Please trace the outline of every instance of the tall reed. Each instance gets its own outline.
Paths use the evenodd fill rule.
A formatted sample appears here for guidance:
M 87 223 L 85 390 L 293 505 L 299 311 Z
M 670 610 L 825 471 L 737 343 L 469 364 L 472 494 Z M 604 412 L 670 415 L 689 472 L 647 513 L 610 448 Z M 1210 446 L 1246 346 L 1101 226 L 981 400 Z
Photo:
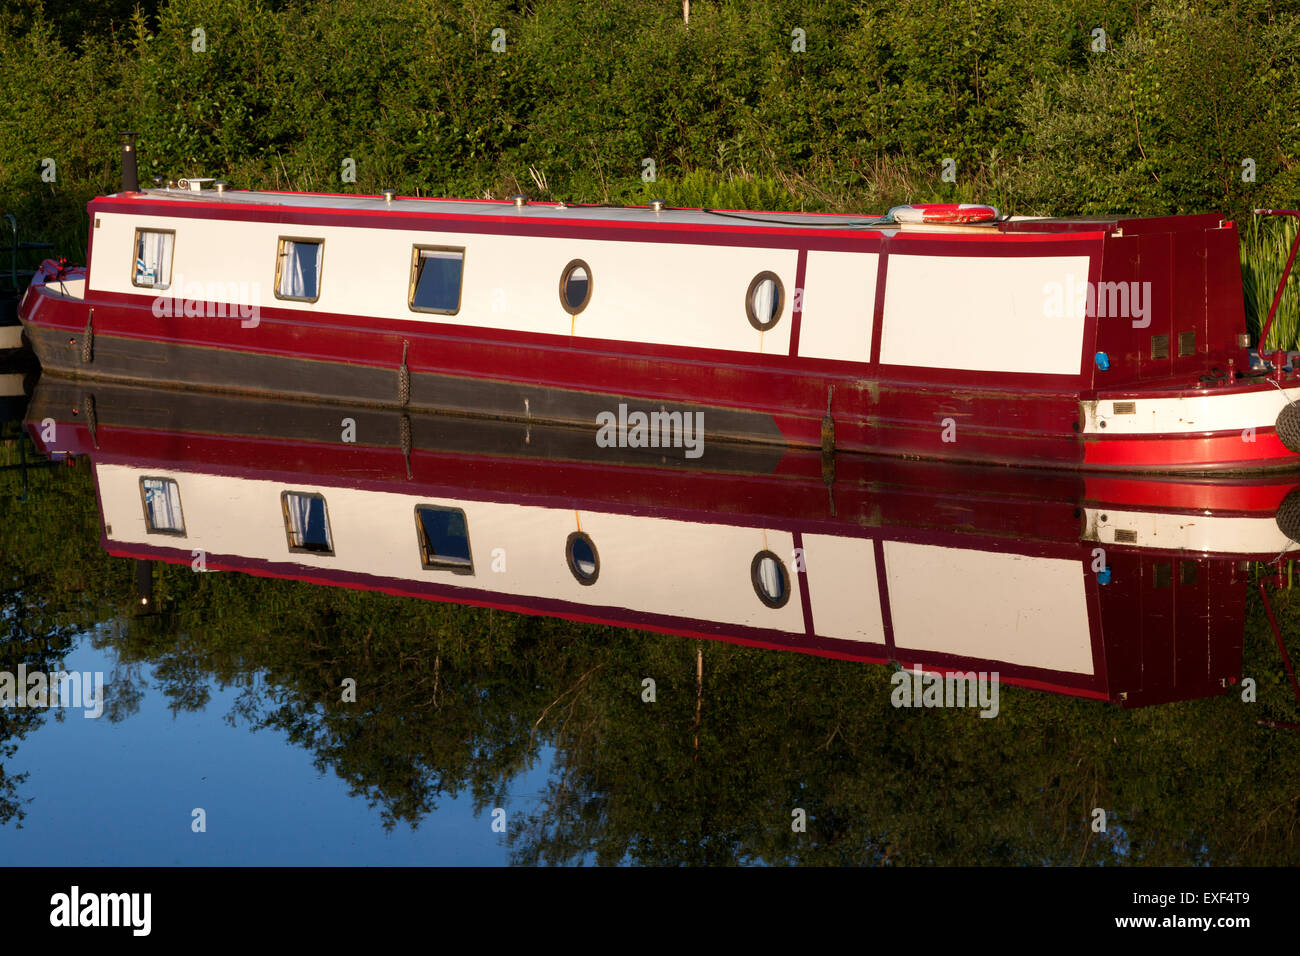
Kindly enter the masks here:
M 1270 308 L 1300 223 L 1293 217 L 1253 216 L 1242 227 L 1240 252 L 1247 327 L 1256 343 Z M 1300 265 L 1299 260 L 1290 275 L 1271 328 L 1265 350 L 1300 348 Z

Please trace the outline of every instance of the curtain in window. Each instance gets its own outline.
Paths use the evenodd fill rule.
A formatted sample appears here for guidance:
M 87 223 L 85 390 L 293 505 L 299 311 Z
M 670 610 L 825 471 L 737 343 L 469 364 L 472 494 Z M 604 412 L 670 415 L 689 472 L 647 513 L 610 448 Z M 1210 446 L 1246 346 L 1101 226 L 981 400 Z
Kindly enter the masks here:
M 145 480 L 145 504 L 150 527 L 157 531 L 184 531 L 181 514 L 179 490 L 175 482 L 169 481 Z
M 306 539 L 306 530 L 310 517 L 310 499 L 300 496 L 291 496 L 288 503 L 294 547 L 303 547 Z
M 298 242 L 285 240 L 283 244 L 283 259 L 280 278 L 279 295 L 283 297 L 302 298 L 316 298 L 319 285 L 320 261 L 320 244 L 312 242 Z
M 330 542 L 323 499 L 304 495 L 292 495 L 288 497 L 287 506 L 293 547 L 306 548 L 317 550 L 330 550 Z
M 765 279 L 756 286 L 752 295 L 752 304 L 755 317 L 760 323 L 765 325 L 771 321 L 774 315 L 776 307 L 776 286 L 770 279 Z
M 174 235 L 170 233 L 142 230 L 139 234 L 136 265 L 136 284 L 158 288 L 167 288 L 170 284 L 170 273 Z

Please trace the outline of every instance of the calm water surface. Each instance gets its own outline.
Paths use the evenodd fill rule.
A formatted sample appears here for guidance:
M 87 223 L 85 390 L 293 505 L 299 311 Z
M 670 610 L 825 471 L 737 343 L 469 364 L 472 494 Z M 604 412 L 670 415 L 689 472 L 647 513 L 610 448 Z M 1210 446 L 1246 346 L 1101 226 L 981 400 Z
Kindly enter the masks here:
M 16 862 L 71 865 L 683 863 L 1145 863 L 1297 863 L 1300 736 L 1278 725 L 1300 720 L 1264 602 L 1295 653 L 1300 603 L 1287 586 L 1300 475 L 1212 482 L 1103 480 L 708 446 L 697 462 L 665 449 L 599 449 L 589 433 L 43 380 L 6 426 L 0 482 L 0 577 L 7 634 L 0 655 L 0 857 Z M 3 689 L 23 673 L 101 675 L 103 714 L 87 720 L 81 707 L 19 706 Z

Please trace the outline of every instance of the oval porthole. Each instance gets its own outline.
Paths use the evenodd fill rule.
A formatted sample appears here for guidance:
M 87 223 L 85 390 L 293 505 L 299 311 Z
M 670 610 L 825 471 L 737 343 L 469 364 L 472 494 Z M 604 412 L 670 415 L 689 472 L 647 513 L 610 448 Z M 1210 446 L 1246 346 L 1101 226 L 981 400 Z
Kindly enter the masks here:
M 560 278 L 559 291 L 562 306 L 566 312 L 575 315 L 583 311 L 587 306 L 591 298 L 593 285 L 590 267 L 584 260 L 574 259 L 564 269 Z
M 590 585 L 595 583 L 599 575 L 600 567 L 599 555 L 592 539 L 584 532 L 573 532 L 567 539 L 565 549 L 566 559 L 569 569 L 579 583 L 583 585 Z
M 769 550 L 764 550 L 756 554 L 751 564 L 751 580 L 756 594 L 765 605 L 771 608 L 781 608 L 788 602 L 791 590 L 789 575 L 784 564 L 778 556 Z
M 746 294 L 746 310 L 749 322 L 756 330 L 765 331 L 772 329 L 780 319 L 784 303 L 784 288 L 780 279 L 774 272 L 764 271 L 755 276 L 751 282 Z

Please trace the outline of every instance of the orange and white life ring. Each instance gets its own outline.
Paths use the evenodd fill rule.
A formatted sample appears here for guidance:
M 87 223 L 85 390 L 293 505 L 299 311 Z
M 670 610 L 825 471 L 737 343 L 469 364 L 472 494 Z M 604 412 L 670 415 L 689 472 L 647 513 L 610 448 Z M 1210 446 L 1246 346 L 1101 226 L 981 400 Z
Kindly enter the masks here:
M 1000 213 L 995 207 L 977 204 L 916 204 L 895 207 L 890 210 L 890 218 L 895 222 L 909 224 L 964 224 L 996 221 Z

